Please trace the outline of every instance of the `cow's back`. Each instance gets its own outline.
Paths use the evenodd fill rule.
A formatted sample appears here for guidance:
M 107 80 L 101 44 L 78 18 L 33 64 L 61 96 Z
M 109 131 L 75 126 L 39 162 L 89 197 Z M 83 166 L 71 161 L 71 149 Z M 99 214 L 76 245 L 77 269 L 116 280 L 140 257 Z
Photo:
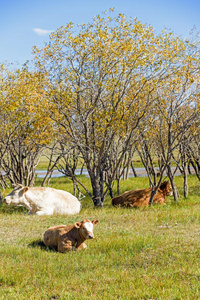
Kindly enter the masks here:
M 52 248 L 57 248 L 58 246 L 59 241 L 61 240 L 62 236 L 66 234 L 71 230 L 73 226 L 71 225 L 68 226 L 64 225 L 58 225 L 60 226 L 50 227 L 44 234 L 44 244 L 49 247 Z
M 78 199 L 70 193 L 62 190 L 53 189 L 53 188 L 48 192 L 52 195 L 50 196 L 55 198 L 53 200 L 54 208 L 54 212 L 57 213 L 61 213 L 61 214 L 66 212 L 68 214 L 74 214 L 79 213 L 80 209 L 81 209 L 81 205 Z
M 149 201 L 151 192 L 151 188 L 146 188 L 148 189 L 141 189 L 128 191 L 119 196 L 112 199 L 112 205 L 117 206 L 117 205 L 129 207 L 134 207 L 147 206 Z
M 80 202 L 79 201 L 76 197 L 69 193 L 65 191 L 47 187 L 32 187 L 34 188 L 29 188 L 29 189 L 26 194 L 27 199 L 35 203 L 36 207 L 41 207 L 41 210 L 50 209 L 53 213 L 66 214 L 74 214 L 79 213 L 81 206 Z
M 127 191 L 117 197 L 113 198 L 112 201 L 112 205 L 115 206 L 119 205 L 120 206 L 131 207 L 135 207 L 148 206 L 149 204 L 152 188 L 145 188 L 147 189 L 142 189 Z M 162 190 L 159 188 L 155 196 L 154 195 L 153 203 L 156 204 L 164 204 L 165 200 L 167 194 L 165 194 L 165 190 Z

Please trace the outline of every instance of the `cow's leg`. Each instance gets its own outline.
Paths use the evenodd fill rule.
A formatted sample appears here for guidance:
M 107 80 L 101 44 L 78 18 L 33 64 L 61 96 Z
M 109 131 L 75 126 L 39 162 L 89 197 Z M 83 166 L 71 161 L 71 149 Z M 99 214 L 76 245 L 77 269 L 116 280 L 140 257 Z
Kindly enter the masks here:
M 37 215 L 45 215 L 45 212 L 41 211 L 37 211 L 36 214 Z
M 47 213 L 43 211 L 38 211 L 37 210 L 36 215 L 46 215 Z
M 44 210 L 42 211 L 38 211 L 37 210 L 36 215 L 52 215 L 53 213 L 53 211 L 49 210 L 45 210 L 47 211 Z
M 68 251 L 72 251 L 73 250 L 72 241 L 70 240 L 68 240 L 64 242 L 63 241 L 59 241 L 58 246 L 58 252 L 62 252 L 63 253 Z
M 80 244 L 77 248 L 77 250 L 86 249 L 87 247 L 88 246 L 84 243 Z

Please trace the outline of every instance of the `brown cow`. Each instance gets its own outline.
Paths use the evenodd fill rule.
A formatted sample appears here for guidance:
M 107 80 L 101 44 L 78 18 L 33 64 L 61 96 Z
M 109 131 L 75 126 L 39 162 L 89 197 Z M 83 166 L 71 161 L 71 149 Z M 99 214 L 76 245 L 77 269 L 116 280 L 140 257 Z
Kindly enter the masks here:
M 93 225 L 95 225 L 100 221 L 96 219 L 92 221 L 92 222 L 86 219 L 81 222 L 76 222 L 75 224 L 66 226 L 67 225 L 61 225 L 53 227 L 50 227 L 44 234 L 44 243 L 45 245 L 58 250 L 58 252 L 64 252 L 74 250 L 79 250 L 83 248 L 86 248 L 88 246 L 83 242 L 87 239 L 92 239 L 94 238 L 93 229 Z
M 143 206 L 148 206 L 149 204 L 152 188 L 148 188 L 144 189 L 138 189 L 124 192 L 124 193 L 112 199 L 112 205 L 115 206 L 120 205 L 118 206 L 133 207 L 137 208 Z M 166 196 L 172 195 L 172 191 L 171 184 L 167 181 L 163 181 L 165 182 L 162 182 L 153 200 L 153 204 L 164 204 Z

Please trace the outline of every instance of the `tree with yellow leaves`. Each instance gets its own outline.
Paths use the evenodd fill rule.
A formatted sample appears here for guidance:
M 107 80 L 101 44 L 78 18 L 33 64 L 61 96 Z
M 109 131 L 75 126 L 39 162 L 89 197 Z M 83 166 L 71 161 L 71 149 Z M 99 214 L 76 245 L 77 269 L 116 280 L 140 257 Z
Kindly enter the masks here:
M 49 95 L 49 108 L 51 112 L 51 116 L 58 128 L 62 129 L 62 140 L 65 139 L 66 144 L 70 144 L 71 149 L 77 149 L 87 168 L 91 180 L 93 201 L 96 206 L 102 206 L 107 192 L 111 189 L 111 185 L 125 153 L 131 149 L 138 125 L 144 117 L 153 99 L 152 95 L 159 86 L 174 73 L 172 69 L 181 58 L 184 51 L 182 40 L 170 34 L 164 33 L 160 36 L 155 36 L 153 28 L 142 24 L 136 19 L 132 20 L 121 14 L 115 17 L 111 13 L 95 17 L 92 23 L 83 24 L 77 29 L 70 23 L 51 34 L 49 43 L 45 45 L 42 49 L 34 48 L 35 62 L 39 71 L 47 76 L 47 83 Z M 115 153 L 115 164 L 113 164 L 113 153 Z
M 43 82 L 43 75 L 37 72 L 30 72 L 26 64 L 25 64 L 22 70 L 9 71 L 5 66 L 1 65 L 0 84 L 1 85 L 0 100 L 0 167 L 7 175 L 12 184 L 20 183 L 27 185 L 33 185 L 35 178 L 35 168 L 38 164 L 40 155 L 45 145 L 49 143 L 52 130 L 51 124 L 51 120 L 48 114 L 47 97 Z
M 172 52 L 170 58 L 167 53 L 167 60 L 165 59 L 166 53 L 166 49 L 163 54 L 163 64 L 168 63 L 170 68 L 166 69 L 165 76 L 157 84 L 152 95 L 152 104 L 150 108 L 150 115 L 145 118 L 143 123 L 142 132 L 140 132 L 141 149 L 145 149 L 145 153 L 152 163 L 153 160 L 149 149 L 154 148 L 153 154 L 157 156 L 159 164 L 160 178 L 157 184 L 155 179 L 154 183 L 150 180 L 152 187 L 152 191 L 151 203 L 166 171 L 172 185 L 175 202 L 178 198 L 178 193 L 174 181 L 174 177 L 176 173 L 176 168 L 172 170 L 172 164 L 177 165 L 184 177 L 184 186 L 185 196 L 187 196 L 187 189 L 186 156 L 191 146 L 188 144 L 193 140 L 194 128 L 194 124 L 199 123 L 199 115 L 200 111 L 199 100 L 199 70 L 200 58 L 199 43 L 198 38 L 192 42 L 179 40 L 179 44 L 169 43 L 168 36 L 164 31 L 163 37 L 166 41 L 166 46 L 170 47 L 174 51 L 175 47 L 178 47 L 179 51 Z M 141 156 L 145 159 L 145 155 Z

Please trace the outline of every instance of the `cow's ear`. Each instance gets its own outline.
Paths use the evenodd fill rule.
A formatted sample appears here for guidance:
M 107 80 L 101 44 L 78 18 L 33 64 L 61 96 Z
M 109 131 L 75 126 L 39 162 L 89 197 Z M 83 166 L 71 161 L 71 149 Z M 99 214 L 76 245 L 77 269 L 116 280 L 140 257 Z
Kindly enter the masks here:
M 99 223 L 99 221 L 100 220 L 96 219 L 92 221 L 92 224 L 95 225 Z
M 168 185 L 168 181 L 165 181 L 161 183 L 160 188 L 162 190 L 166 189 L 167 185 Z
M 76 222 L 75 225 L 76 228 L 80 228 L 82 223 L 80 222 Z
M 20 192 L 24 193 L 23 194 L 28 191 L 29 187 L 24 187 Z
M 23 188 L 19 190 L 19 196 L 21 196 L 27 191 L 28 191 L 29 188 L 27 187 L 23 187 Z

